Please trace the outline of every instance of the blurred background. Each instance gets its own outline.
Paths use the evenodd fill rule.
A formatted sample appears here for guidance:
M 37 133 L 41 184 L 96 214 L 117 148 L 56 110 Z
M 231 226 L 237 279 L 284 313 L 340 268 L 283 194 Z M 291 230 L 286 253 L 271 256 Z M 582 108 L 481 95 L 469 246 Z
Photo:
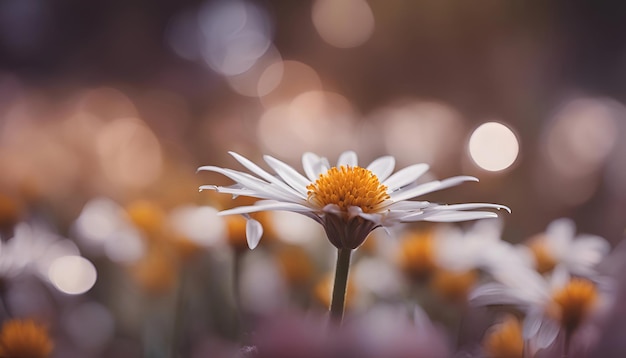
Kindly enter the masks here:
M 180 286 L 212 291 L 230 271 L 228 261 L 244 252 L 234 244 L 227 255 L 217 248 L 238 224 L 218 222 L 213 211 L 234 205 L 229 198 L 196 190 L 200 184 L 229 182 L 218 176 L 194 173 L 200 165 L 218 165 L 241 169 L 227 153 L 231 149 L 257 162 L 266 153 L 300 168 L 300 154 L 311 150 L 334 161 L 343 150 L 354 149 L 363 164 L 387 153 L 396 157 L 398 168 L 420 162 L 430 163 L 432 179 L 471 174 L 482 180 L 427 197 L 440 202 L 488 202 L 509 205 L 514 213 L 504 216 L 504 237 L 514 244 L 544 230 L 547 224 L 558 217 L 572 217 L 580 231 L 602 236 L 614 245 L 623 238 L 626 219 L 626 41 L 625 3 L 613 2 L 558 1 L 548 2 L 500 1 L 320 0 L 300 2 L 281 0 L 251 1 L 153 1 L 5 0 L 0 3 L 0 224 L 4 242 L 16 235 L 36 237 L 39 230 L 75 245 L 66 252 L 86 260 L 68 262 L 48 259 L 43 286 L 21 276 L 7 292 L 8 310 L 47 318 L 57 334 L 58 357 L 148 356 L 145 341 L 165 342 L 149 328 L 169 321 L 170 308 L 180 306 Z M 219 308 L 206 308 L 211 319 L 190 328 L 199 337 L 207 331 L 222 337 L 236 337 L 239 329 L 214 322 L 230 321 Z M 25 302 L 51 282 L 56 289 L 46 304 Z M 143 312 L 146 292 L 169 292 L 156 298 L 150 314 Z M 67 272 L 81 272 L 82 286 L 68 278 L 69 289 L 52 274 L 67 278 Z M 299 230 L 280 228 L 290 244 L 300 244 Z M 189 261 L 199 251 L 210 259 Z M 19 277 L 12 270 L 4 270 L 7 278 Z M 226 304 L 221 294 L 214 305 Z M 179 323 L 164 324 L 174 331 Z M 88 335 L 81 323 L 90 322 Z

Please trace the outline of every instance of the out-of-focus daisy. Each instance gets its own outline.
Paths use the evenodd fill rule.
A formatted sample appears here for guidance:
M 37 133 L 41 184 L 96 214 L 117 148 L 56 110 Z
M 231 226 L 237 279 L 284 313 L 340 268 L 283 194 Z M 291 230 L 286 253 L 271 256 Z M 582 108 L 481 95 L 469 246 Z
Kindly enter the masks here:
M 77 219 L 73 225 L 73 231 L 82 247 L 93 254 L 104 254 L 111 260 L 118 263 L 129 263 L 137 261 L 145 254 L 146 246 L 140 230 L 132 223 L 123 207 L 109 198 L 101 197 L 93 199 L 86 203 Z
M 230 153 L 235 159 L 256 176 L 244 172 L 213 166 L 202 166 L 199 170 L 212 171 L 225 175 L 237 183 L 231 186 L 202 185 L 199 189 L 210 189 L 236 196 L 240 195 L 262 199 L 251 205 L 222 211 L 222 215 L 235 214 L 249 214 L 254 212 L 280 210 L 298 212 L 319 222 L 324 228 L 331 243 L 338 248 L 354 249 L 361 245 L 369 233 L 377 227 L 386 227 L 402 222 L 428 221 L 451 222 L 496 217 L 495 213 L 488 211 L 467 211 L 473 209 L 509 209 L 503 205 L 480 203 L 441 205 L 423 201 L 408 201 L 416 197 L 460 184 L 467 181 L 477 181 L 475 177 L 461 176 L 419 184 L 415 183 L 430 167 L 426 164 L 416 164 L 403 169 L 392 175 L 396 160 L 390 156 L 379 157 L 365 168 L 359 166 L 356 153 L 348 151 L 340 155 L 336 166 L 331 167 L 327 159 L 307 152 L 301 158 L 306 177 L 283 162 L 266 155 L 264 159 L 277 175 L 271 174 L 246 158 L 234 152 Z M 250 248 L 256 247 L 262 235 L 262 227 L 256 220 L 248 219 L 247 237 Z
M 586 234 L 580 234 L 576 237 L 576 228 L 574 222 L 569 219 L 564 218 L 556 220 L 549 224 L 545 232 L 531 237 L 528 242 L 528 246 L 533 255 L 536 269 L 541 273 L 550 272 L 556 265 L 564 265 L 571 273 L 584 276 L 589 276 L 595 273 L 594 267 L 603 259 L 610 250 L 610 244 L 603 238 L 598 236 Z
M 3 323 L 0 333 L 0 357 L 23 358 L 45 358 L 50 356 L 53 348 L 53 343 L 49 336 L 46 328 L 32 320 L 13 319 Z
M 401 238 L 398 249 L 397 260 L 399 266 L 401 270 L 414 280 L 421 281 L 427 279 L 437 269 L 436 256 L 436 245 L 435 230 L 424 230 L 422 231 L 411 231 L 404 234 Z
M 485 284 L 479 287 L 470 294 L 470 298 L 476 305 L 514 305 L 526 313 L 523 329 L 524 340 L 532 339 L 537 349 L 546 348 L 552 344 L 560 332 L 564 332 L 567 340 L 583 325 L 590 322 L 605 309 L 611 300 L 611 296 L 606 286 L 601 288 L 590 280 L 576 277 L 571 277 L 565 268 L 557 267 L 548 279 L 534 271 L 522 266 L 518 269 L 511 269 L 496 278 L 501 282 Z
M 0 276 L 6 278 L 11 278 L 23 273 L 30 273 L 35 274 L 46 280 L 48 279 L 48 275 L 51 264 L 57 259 L 64 256 L 79 255 L 79 251 L 75 244 L 70 240 L 66 238 L 60 237 L 41 225 L 23 222 L 16 225 L 13 237 L 6 242 L 0 242 Z
M 483 220 L 476 223 L 467 230 L 462 230 L 449 226 L 433 228 L 427 231 L 410 231 L 405 234 L 400 241 L 397 257 L 400 268 L 411 278 L 418 281 L 428 281 L 430 288 L 442 296 L 457 302 L 462 302 L 478 280 L 480 271 L 489 272 L 502 269 L 500 263 L 521 263 L 525 261 L 514 247 L 501 239 L 501 223 L 497 220 Z
M 168 292 L 177 282 L 179 271 L 184 261 L 208 248 L 222 244 L 226 233 L 226 226 L 222 217 L 217 216 L 217 210 L 209 206 L 181 205 L 170 209 L 158 201 L 143 199 L 132 201 L 123 206 L 108 198 L 96 198 L 86 204 L 74 225 L 74 232 L 84 247 L 94 253 L 103 253 L 114 262 L 125 265 L 141 288 L 155 294 Z

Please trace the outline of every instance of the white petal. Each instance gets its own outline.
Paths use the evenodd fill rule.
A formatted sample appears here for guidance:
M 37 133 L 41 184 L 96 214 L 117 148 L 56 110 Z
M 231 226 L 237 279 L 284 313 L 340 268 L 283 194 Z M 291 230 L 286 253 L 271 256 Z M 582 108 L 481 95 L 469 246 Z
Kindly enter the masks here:
M 324 159 L 311 152 L 305 152 L 302 157 L 302 162 L 303 168 L 306 174 L 311 181 L 311 182 L 315 182 L 319 177 L 321 175 L 327 172 L 329 169 Z
M 299 192 L 294 190 L 284 182 L 273 175 L 267 172 L 251 161 L 244 157 L 232 151 L 228 153 L 230 154 L 240 163 L 249 170 L 263 179 L 269 182 L 274 184 L 284 190 L 291 192 L 295 195 L 303 197 Z
M 262 236 L 263 232 L 263 227 L 258 221 L 251 218 L 247 218 L 246 229 L 246 237 L 248 245 L 250 249 L 254 249 L 258 244 Z
M 585 234 L 577 236 L 572 245 L 576 251 L 593 252 L 603 256 L 609 253 L 611 248 L 607 240 L 599 236 Z
M 361 214 L 363 214 L 363 210 L 358 206 L 349 206 L 347 212 L 348 210 L 348 217 L 351 218 L 358 216 Z
M 382 184 L 388 187 L 388 192 L 396 191 L 395 190 L 411 183 L 415 181 L 425 173 L 429 170 L 429 165 L 423 163 L 417 164 L 404 168 L 392 175 L 383 182 Z
M 511 209 L 503 205 L 486 203 L 464 203 L 462 204 L 439 205 L 432 208 L 431 210 L 439 211 L 440 210 L 444 211 L 449 210 L 467 210 L 483 208 L 503 209 L 511 213 Z
M 357 154 L 353 151 L 346 151 L 341 154 L 339 158 L 337 163 L 337 167 L 344 166 L 349 166 L 354 167 L 358 165 L 358 159 Z
M 340 207 L 338 205 L 334 204 L 326 204 L 322 209 L 323 212 L 328 213 L 334 214 L 341 215 L 342 211 Z
M 604 239 L 600 237 L 591 235 L 581 235 L 572 241 L 566 256 L 563 259 L 568 268 L 572 273 L 588 277 L 594 275 L 595 271 L 594 267 L 600 263 L 606 256 L 610 250 L 610 244 Z
M 468 294 L 468 299 L 472 305 L 476 306 L 499 305 L 524 305 L 525 302 L 516 296 L 512 290 L 508 287 L 499 283 L 487 283 L 476 288 Z
M 289 201 L 298 201 L 302 199 L 301 195 L 297 194 L 293 190 L 287 191 L 278 187 L 274 186 L 247 173 L 239 172 L 234 170 L 211 166 L 204 166 L 197 169 L 200 170 L 211 171 L 216 172 L 228 177 L 238 183 L 243 187 L 249 189 L 253 192 L 262 193 L 264 198 L 272 198 Z
M 374 223 L 377 225 L 383 225 L 383 215 L 379 214 L 371 213 L 359 213 L 358 215 L 364 219 Z
M 567 246 L 574 237 L 576 231 L 576 227 L 574 222 L 570 219 L 566 218 L 561 218 L 551 222 L 546 229 L 546 234 L 549 240 L 555 244 L 555 249 L 561 249 Z
M 251 161 L 235 152 L 229 150 L 229 154 L 234 157 L 237 161 L 250 171 L 269 182 L 274 182 L 278 180 L 271 174 L 267 172 Z
M 544 317 L 545 318 L 541 321 L 541 325 L 536 335 L 535 342 L 538 349 L 548 348 L 555 340 L 558 335 L 560 328 L 558 323 L 548 318 Z
M 225 176 L 245 186 L 249 183 L 258 184 L 269 184 L 247 173 L 242 172 L 230 169 L 223 168 L 214 166 L 202 166 L 197 169 L 197 171 L 209 171 L 216 172 Z
M 543 316 L 543 311 L 538 308 L 533 308 L 528 311 L 524 320 L 523 328 L 523 332 L 524 341 L 535 337 L 537 334 L 542 324 Z
M 409 199 L 432 192 L 450 187 L 455 186 L 463 182 L 470 181 L 478 181 L 478 179 L 474 177 L 468 176 L 458 176 L 439 181 L 435 181 L 426 183 L 407 189 L 401 189 L 397 191 L 390 193 L 390 199 L 396 202 Z
M 552 274 L 550 280 L 550 286 L 552 290 L 558 290 L 562 288 L 567 285 L 570 280 L 570 275 L 567 268 L 563 265 L 559 264 L 553 269 Z
M 400 202 L 396 202 L 389 205 L 386 208 L 390 210 L 403 211 L 411 211 L 418 210 L 434 205 L 438 204 L 433 204 L 427 201 L 402 201 Z
M 376 175 L 376 176 L 381 183 L 389 177 L 393 171 L 395 167 L 395 158 L 392 156 L 383 156 L 373 161 L 367 168 L 369 170 Z
M 287 184 L 293 188 L 301 194 L 306 198 L 307 192 L 306 187 L 312 182 L 299 173 L 294 169 L 290 166 L 283 162 L 270 156 L 266 155 L 264 157 L 265 160 Z
M 312 209 L 300 204 L 268 200 L 261 203 L 257 205 L 243 206 L 238 207 L 222 211 L 218 214 L 222 216 L 225 215 L 241 214 L 264 211 L 281 211 L 304 212 L 308 212 L 312 211 Z
M 398 202 L 406 200 L 434 191 L 438 190 L 441 185 L 441 181 L 434 181 L 426 183 L 420 185 L 408 188 L 402 188 L 398 190 L 393 192 L 389 192 L 390 199 L 394 202 Z
M 468 212 L 458 211 L 453 211 L 447 212 L 443 211 L 430 216 L 426 216 L 423 221 L 436 222 L 452 222 L 465 221 L 497 217 L 497 213 L 482 211 L 472 211 Z
M 203 185 L 199 187 L 199 191 L 208 190 L 213 190 L 220 193 L 230 194 L 234 196 L 245 196 L 258 198 L 269 199 L 274 199 L 274 196 L 268 197 L 263 194 L 247 189 L 243 188 L 231 187 L 225 187 L 213 185 Z
M 545 278 L 534 270 L 525 265 L 515 265 L 510 263 L 507 265 L 501 263 L 498 270 L 491 271 L 492 276 L 498 281 L 514 289 L 519 299 L 533 305 L 541 305 L 550 299 L 551 291 Z

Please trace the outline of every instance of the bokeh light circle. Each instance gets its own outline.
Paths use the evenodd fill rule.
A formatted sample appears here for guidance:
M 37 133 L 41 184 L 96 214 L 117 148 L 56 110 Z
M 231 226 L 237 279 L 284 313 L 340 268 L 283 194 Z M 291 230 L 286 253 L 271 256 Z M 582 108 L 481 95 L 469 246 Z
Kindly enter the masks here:
M 340 48 L 352 48 L 363 44 L 370 38 L 374 30 L 375 24 L 373 13 L 367 1 L 361 0 L 317 0 L 313 3 L 312 14 L 312 21 L 317 31 L 324 41 L 333 46 Z
M 488 171 L 501 171 L 511 166 L 517 158 L 519 153 L 519 143 L 515 135 L 511 129 L 501 123 L 495 122 L 486 122 L 475 129 L 470 138 L 469 143 L 469 153 L 473 161 L 481 168 Z
M 69 255 L 60 257 L 53 261 L 48 271 L 48 277 L 53 285 L 60 291 L 68 294 L 75 295 L 84 293 L 91 289 L 95 283 L 97 278 L 97 274 L 95 266 L 88 260 L 80 256 L 74 255 Z

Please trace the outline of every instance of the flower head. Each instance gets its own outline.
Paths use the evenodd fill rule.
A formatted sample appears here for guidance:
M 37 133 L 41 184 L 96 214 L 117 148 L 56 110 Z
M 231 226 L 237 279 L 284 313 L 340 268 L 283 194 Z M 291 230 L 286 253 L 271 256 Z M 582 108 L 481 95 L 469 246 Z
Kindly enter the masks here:
M 48 335 L 46 328 L 32 320 L 26 320 L 14 319 L 5 322 L 2 326 L 0 333 L 0 357 L 23 358 L 44 358 L 49 356 L 53 348 L 53 344 Z
M 371 231 L 378 227 L 388 227 L 398 223 L 419 221 L 450 222 L 496 217 L 495 213 L 488 211 L 466 211 L 474 209 L 509 209 L 502 205 L 479 203 L 448 205 L 441 205 L 423 201 L 408 201 L 421 195 L 454 186 L 466 181 L 477 181 L 475 177 L 461 176 L 419 184 L 415 183 L 430 168 L 425 164 L 416 164 L 405 168 L 392 175 L 396 160 L 390 156 L 379 157 L 366 167 L 359 166 L 356 153 L 348 151 L 340 155 L 337 165 L 331 167 L 327 159 L 306 152 L 301 159 L 306 177 L 290 166 L 270 156 L 263 157 L 276 174 L 272 174 L 237 153 L 230 153 L 235 159 L 253 174 L 212 166 L 203 166 L 198 169 L 222 174 L 237 182 L 231 186 L 203 185 L 200 189 L 209 189 L 237 196 L 241 195 L 261 199 L 254 204 L 223 211 L 222 215 L 243 214 L 248 219 L 246 231 L 248 244 L 252 248 L 256 247 L 262 235 L 262 225 L 247 215 L 254 212 L 280 210 L 296 212 L 314 219 L 323 226 L 331 243 L 338 248 L 354 249 L 361 245 Z
M 536 270 L 542 273 L 550 272 L 558 265 L 566 267 L 571 273 L 588 277 L 595 274 L 595 267 L 606 255 L 610 249 L 609 243 L 603 238 L 598 236 L 586 234 L 576 235 L 576 227 L 573 221 L 569 219 L 561 218 L 550 223 L 544 233 L 536 235 L 529 239 L 528 246 L 534 258 Z
M 604 287 L 585 279 L 570 276 L 564 267 L 559 265 L 548 279 L 535 271 L 524 267 L 514 270 L 510 270 L 496 279 L 501 282 L 484 284 L 472 292 L 470 299 L 477 305 L 498 305 L 507 304 L 516 306 L 526 313 L 523 330 L 524 339 L 534 339 L 538 348 L 546 348 L 552 344 L 561 330 L 570 336 L 583 325 L 592 322 L 592 318 L 600 313 L 610 300 L 609 287 Z

